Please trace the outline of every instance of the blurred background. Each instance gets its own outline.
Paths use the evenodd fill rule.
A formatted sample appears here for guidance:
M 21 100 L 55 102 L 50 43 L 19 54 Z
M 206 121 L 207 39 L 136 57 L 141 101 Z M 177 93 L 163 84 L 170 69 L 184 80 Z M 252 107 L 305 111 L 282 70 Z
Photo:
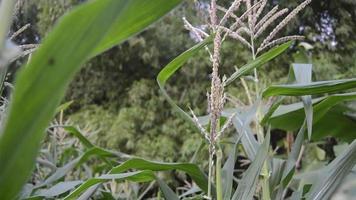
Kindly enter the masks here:
M 178 55 L 195 44 L 195 39 L 184 27 L 182 17 L 186 17 L 193 25 L 198 26 L 205 23 L 201 20 L 207 18 L 207 3 L 203 1 L 195 1 L 191 0 L 184 3 L 179 7 L 149 28 L 128 41 L 93 59 L 84 66 L 70 85 L 69 89 L 63 102 L 74 101 L 65 113 L 65 118 L 88 132 L 88 136 L 92 141 L 100 146 L 151 159 L 170 161 L 189 161 L 201 142 L 201 135 L 197 133 L 186 123 L 174 114 L 171 108 L 161 95 L 155 78 L 162 67 Z M 283 82 L 289 70 L 290 64 L 302 53 L 307 54 L 313 65 L 313 80 L 337 79 L 354 77 L 356 73 L 356 0 L 314 0 L 311 5 L 301 12 L 298 18 L 294 19 L 281 34 L 286 35 L 300 34 L 306 37 L 305 43 L 297 43 L 286 53 L 264 67 L 260 74 L 262 83 L 266 84 Z M 29 28 L 15 39 L 18 44 L 37 44 L 41 41 L 65 12 L 84 0 L 25 0 L 18 9 L 15 23 L 11 29 L 15 31 L 29 23 Z M 185 108 L 191 107 L 198 115 L 206 114 L 206 93 L 209 89 L 210 79 L 210 62 L 204 51 L 193 59 L 169 83 L 169 92 L 176 101 Z M 228 41 L 223 45 L 222 73 L 230 74 L 249 60 L 251 56 L 248 50 L 234 41 Z M 247 100 L 240 84 L 236 84 L 228 89 L 228 93 L 243 102 Z M 294 8 L 301 2 L 294 0 L 271 0 L 268 5 L 269 9 L 278 3 L 285 7 Z M 11 82 L 14 72 L 27 60 L 23 59 L 13 64 L 9 78 Z M 285 132 L 278 130 L 274 130 L 276 137 L 285 138 Z M 220 0 L 220 5 L 228 4 L 229 0 Z M 310 50 L 306 53 L 305 47 Z

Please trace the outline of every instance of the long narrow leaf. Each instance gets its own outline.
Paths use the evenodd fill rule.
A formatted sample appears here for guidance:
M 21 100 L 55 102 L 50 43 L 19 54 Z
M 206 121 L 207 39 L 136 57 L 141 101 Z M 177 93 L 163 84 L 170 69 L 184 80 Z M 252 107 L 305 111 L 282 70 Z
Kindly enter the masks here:
M 231 75 L 226 81 L 226 85 L 230 84 L 231 83 L 236 79 L 250 72 L 254 69 L 258 68 L 275 58 L 284 52 L 291 46 L 292 42 L 287 42 L 287 43 L 280 45 L 270 50 L 257 58 L 249 63 L 240 68 L 240 69 Z
M 310 64 L 293 64 L 293 69 L 297 84 L 310 84 L 312 81 L 312 65 Z M 313 110 L 312 99 L 311 95 L 301 96 L 304 107 L 305 112 L 308 135 L 309 140 L 311 139 L 313 122 Z
M 140 32 L 145 28 L 165 15 L 171 10 L 182 2 L 182 0 L 148 0 L 124 0 L 129 3 L 125 5 L 125 9 L 122 10 L 119 17 L 115 21 L 112 25 L 110 30 L 105 37 L 95 49 L 93 55 L 97 55 L 122 42 L 128 38 Z
M 155 177 L 152 171 L 146 170 L 144 171 L 130 172 L 126 173 L 112 174 L 107 174 L 94 178 L 90 179 L 86 181 L 77 188 L 70 194 L 63 199 L 66 200 L 72 200 L 77 199 L 78 196 L 85 191 L 90 188 L 90 187 L 99 183 L 102 183 L 113 180 L 120 181 L 127 180 L 137 182 L 146 182 L 151 181 L 155 179 Z
M 135 33 L 141 30 L 175 6 L 180 1 L 176 0 L 169 1 L 157 0 L 144 1 L 140 0 L 95 0 L 83 4 L 65 16 L 48 36 L 38 50 L 33 56 L 28 66 L 22 69 L 16 79 L 15 90 L 10 107 L 8 118 L 5 124 L 3 132 L 0 136 L 0 193 L 4 199 L 14 198 L 28 178 L 34 163 L 41 141 L 44 136 L 44 131 L 54 114 L 55 110 L 63 96 L 66 88 L 75 73 L 88 58 L 110 47 L 115 43 L 120 43 Z M 136 5 L 135 14 L 128 12 Z M 115 34 L 115 39 L 105 39 Z M 114 27 L 120 23 L 120 29 Z M 139 4 L 143 2 L 145 6 Z M 156 17 L 146 17 L 152 15 Z M 130 20 L 130 24 L 125 23 Z
M 323 81 L 317 82 L 313 82 L 309 84 L 302 84 L 280 85 L 273 85 L 267 88 L 263 93 L 263 97 L 277 96 L 279 95 L 290 96 L 294 96 L 315 95 L 329 93 L 334 92 L 338 92 L 346 90 L 355 88 L 356 86 L 356 79 L 344 79 L 342 80 Z
M 307 199 L 314 200 L 319 200 L 330 199 L 334 192 L 341 184 L 343 179 L 349 174 L 351 169 L 355 166 L 356 162 L 356 141 L 354 141 L 347 149 L 332 162 L 328 165 L 326 169 L 320 171 L 319 179 L 316 179 L 317 183 L 313 184 L 311 190 L 308 194 Z
M 157 181 L 161 190 L 163 194 L 167 200 L 179 200 L 179 198 L 169 187 L 166 183 L 158 178 L 157 177 Z
M 255 189 L 257 188 L 257 185 L 259 178 L 260 173 L 265 161 L 268 156 L 270 140 L 270 133 L 268 133 L 265 138 L 264 142 L 263 143 L 258 150 L 258 151 L 255 158 L 252 162 L 248 169 L 245 171 L 242 178 L 239 182 L 239 184 L 232 198 L 232 200 L 252 200 L 255 193 Z
M 208 37 L 208 38 L 201 42 L 196 45 L 190 49 L 181 54 L 172 61 L 161 70 L 157 77 L 157 81 L 161 91 L 164 96 L 169 103 L 178 114 L 184 119 L 190 123 L 194 125 L 194 122 L 191 116 L 185 112 L 182 108 L 180 108 L 168 94 L 165 88 L 166 83 L 176 71 L 180 69 L 185 63 L 197 53 L 204 47 L 208 44 L 212 42 L 212 37 Z
M 313 117 L 313 133 L 312 138 L 317 139 L 322 138 L 326 136 L 334 136 L 346 140 L 351 140 L 356 138 L 355 130 L 356 124 L 351 118 L 344 114 L 347 110 L 351 110 L 346 107 L 339 104 L 347 101 L 351 101 L 356 99 L 356 93 L 346 93 L 342 94 L 331 95 L 326 97 L 318 98 L 313 100 L 313 108 L 314 112 Z M 274 113 L 269 120 L 272 126 L 276 128 L 292 131 L 297 130 L 302 124 L 304 120 L 303 113 L 303 103 L 295 103 L 293 104 L 285 105 L 281 105 Z M 333 126 L 332 121 L 339 121 L 338 126 Z M 348 135 L 343 133 L 348 130 Z
M 179 170 L 184 172 L 188 174 L 196 183 L 200 188 L 206 192 L 207 192 L 208 187 L 208 183 L 207 176 L 201 171 L 197 165 L 189 163 L 170 163 L 154 162 L 145 160 L 143 159 L 135 158 L 127 161 L 116 167 L 111 170 L 111 173 L 121 173 L 126 171 L 130 169 L 143 170 L 160 171 L 175 170 Z

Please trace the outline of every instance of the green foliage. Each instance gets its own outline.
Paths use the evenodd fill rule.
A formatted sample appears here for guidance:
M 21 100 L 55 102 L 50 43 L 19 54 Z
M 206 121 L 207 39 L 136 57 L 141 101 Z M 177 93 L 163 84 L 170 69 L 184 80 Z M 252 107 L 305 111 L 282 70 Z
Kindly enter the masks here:
M 73 124 L 76 124 L 82 127 L 89 127 L 92 131 L 97 133 L 90 136 L 97 144 L 108 148 L 115 149 L 135 155 L 149 158 L 170 161 L 179 160 L 184 161 L 188 161 L 196 149 L 196 146 L 199 145 L 199 141 L 193 131 L 189 131 L 189 125 L 185 124 L 181 119 L 171 115 L 171 112 L 167 112 L 169 106 L 164 103 L 163 98 L 158 95 L 158 90 L 156 84 L 151 80 L 144 80 L 134 82 L 132 86 L 128 91 L 126 106 L 114 112 L 112 108 L 104 109 L 99 106 L 90 106 L 83 110 L 72 115 L 70 118 Z M 156 123 L 164 122 L 163 126 L 156 126 Z M 155 114 L 157 113 L 165 113 L 166 117 Z M 176 127 L 178 128 L 172 129 L 169 127 Z M 161 146 L 163 142 L 166 146 Z
M 0 158 L 1 164 L 0 181 L 1 187 L 0 192 L 5 199 L 15 198 L 31 172 L 41 141 L 44 137 L 45 128 L 49 123 L 54 114 L 56 108 L 63 96 L 66 87 L 76 71 L 91 56 L 107 49 L 114 43 L 120 43 L 132 35 L 140 31 L 177 5 L 180 1 L 173 1 L 163 4 L 158 1 L 147 3 L 141 9 L 140 15 L 134 15 L 130 10 L 133 5 L 137 5 L 137 1 L 91 1 L 69 13 L 48 36 L 26 67 L 22 69 L 16 80 L 15 89 L 8 115 L 0 140 Z M 1 1 L 1 7 L 5 6 L 13 1 Z M 118 27 L 120 32 L 114 35 L 106 34 L 116 32 Z M 128 20 L 136 25 L 125 24 Z M 155 9 L 158 5 L 163 7 L 159 10 Z M 23 99 L 29 99 L 24 106 Z M 5 37 L 0 39 L 5 41 Z

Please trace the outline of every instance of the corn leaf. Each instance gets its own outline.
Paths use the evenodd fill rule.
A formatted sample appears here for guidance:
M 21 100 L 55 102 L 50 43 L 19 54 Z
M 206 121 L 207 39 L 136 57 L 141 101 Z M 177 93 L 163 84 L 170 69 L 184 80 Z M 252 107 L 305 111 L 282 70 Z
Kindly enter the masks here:
M 354 141 L 346 150 L 333 161 L 324 169 L 320 171 L 319 179 L 316 179 L 317 183 L 314 183 L 310 191 L 307 195 L 307 199 L 314 200 L 319 200 L 330 199 L 334 193 L 336 189 L 340 186 L 345 177 L 350 173 L 351 169 L 355 166 L 356 162 L 356 141 Z
M 248 169 L 244 172 L 242 179 L 240 180 L 237 188 L 232 198 L 232 200 L 252 200 L 255 193 L 255 192 L 259 178 L 260 173 L 264 163 L 268 156 L 270 140 L 270 133 L 267 133 L 267 134 L 263 143 L 258 150 L 258 151 L 255 158 L 252 162 Z
M 189 163 L 173 163 L 153 162 L 138 158 L 134 158 L 127 161 L 118 166 L 113 168 L 110 173 L 121 173 L 126 171 L 130 169 L 143 170 L 160 171 L 175 170 L 179 170 L 184 172 L 188 174 L 203 191 L 207 192 L 208 186 L 208 180 L 206 175 L 201 171 L 197 165 Z
M 114 180 L 118 181 L 122 181 L 126 180 L 136 182 L 146 182 L 151 181 L 155 179 L 155 177 L 152 171 L 148 170 L 143 170 L 145 171 L 130 172 L 126 173 L 110 174 L 101 175 L 101 176 L 94 178 L 92 178 L 86 181 L 77 188 L 74 191 L 64 198 L 64 200 L 72 200 L 77 199 L 78 196 L 85 191 L 90 188 L 90 187 L 100 183 L 104 183 L 105 182 Z
M 190 115 L 185 112 L 182 108 L 177 105 L 171 97 L 170 97 L 165 88 L 166 83 L 176 71 L 180 69 L 184 64 L 198 52 L 207 45 L 212 42 L 212 37 L 208 37 L 203 41 L 195 45 L 195 46 L 184 52 L 177 57 L 164 67 L 160 72 L 157 77 L 157 81 L 161 91 L 164 97 L 177 113 L 178 115 L 193 125 L 195 125 L 194 121 Z
M 315 99 L 312 100 L 314 113 L 313 116 L 313 132 L 312 139 L 320 139 L 326 136 L 333 136 L 347 141 L 351 141 L 356 138 L 356 124 L 354 120 L 345 113 L 353 110 L 341 104 L 341 103 L 354 100 L 356 99 L 356 93 L 346 93 L 344 94 L 337 94 Z M 283 105 L 279 106 L 270 118 L 270 122 L 272 127 L 290 131 L 294 131 L 298 129 L 302 124 L 304 120 L 303 107 L 303 103 L 293 103 L 295 104 Z M 338 126 L 334 126 L 333 122 L 338 121 Z M 344 134 L 346 130 L 349 134 Z
M 293 69 L 297 84 L 308 84 L 312 82 L 312 65 L 310 64 L 293 64 Z M 305 112 L 308 135 L 309 140 L 311 139 L 313 122 L 313 110 L 312 99 L 311 95 L 301 96 L 304 107 Z
M 171 10 L 182 2 L 182 0 L 148 0 L 127 0 L 123 2 L 127 2 L 125 6 L 121 11 L 119 15 L 114 22 L 105 37 L 95 49 L 93 55 L 97 55 L 109 49 L 122 42 L 128 38 L 140 32 L 145 28 L 153 23 L 169 12 Z
M 15 82 L 15 89 L 10 107 L 8 118 L 5 123 L 3 131 L 0 136 L 0 193 L 3 199 L 10 199 L 14 198 L 28 178 L 34 165 L 36 156 L 46 127 L 53 116 L 58 105 L 64 94 L 66 88 L 75 73 L 88 58 L 107 49 L 115 43 L 119 43 L 126 39 L 133 34 L 139 31 L 171 9 L 181 1 L 175 0 L 170 1 L 160 0 L 152 0 L 148 1 L 140 0 L 94 0 L 83 4 L 62 18 L 33 56 L 29 64 L 19 72 Z M 135 5 L 137 6 L 134 13 L 128 13 Z M 149 14 L 156 17 L 147 17 Z
M 50 188 L 48 189 L 44 189 L 36 191 L 35 195 L 31 197 L 30 198 L 30 199 L 38 197 L 43 197 L 48 199 L 49 198 L 53 198 L 60 195 L 65 193 L 71 190 L 83 182 L 81 181 L 69 181 L 65 182 L 61 182 L 56 184 Z
M 355 88 L 356 86 L 356 80 L 355 78 L 353 79 L 345 79 L 339 80 L 325 81 L 313 82 L 309 84 L 300 84 L 278 85 L 273 85 L 264 90 L 263 95 L 264 98 L 272 96 L 280 96 L 278 95 L 287 96 L 295 96 L 314 95 L 323 94 L 342 91 Z
M 225 200 L 229 200 L 231 199 L 233 184 L 234 173 L 235 165 L 237 157 L 237 145 L 239 144 L 241 137 L 241 136 L 236 139 L 236 140 L 222 169 L 222 181 L 223 195 L 223 199 Z
M 179 198 L 169 187 L 166 183 L 158 178 L 157 177 L 157 181 L 162 192 L 165 198 L 165 199 L 174 200 L 179 200 Z
M 275 58 L 287 50 L 292 44 L 292 42 L 288 42 L 286 43 L 273 48 L 267 52 L 257 58 L 249 63 L 243 66 L 237 71 L 234 73 L 227 79 L 225 84 L 227 85 L 231 83 L 236 79 L 251 72 L 254 69 L 258 68 L 262 66 L 268 62 Z

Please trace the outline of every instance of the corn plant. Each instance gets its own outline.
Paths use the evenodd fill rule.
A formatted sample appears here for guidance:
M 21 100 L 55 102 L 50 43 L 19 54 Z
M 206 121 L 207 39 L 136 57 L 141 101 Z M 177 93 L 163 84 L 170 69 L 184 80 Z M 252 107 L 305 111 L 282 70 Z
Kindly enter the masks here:
M 203 136 L 209 149 L 209 163 L 207 176 L 195 163 L 166 163 L 150 161 L 132 156 L 103 149 L 90 142 L 79 129 L 64 123 L 56 124 L 48 127 L 55 114 L 64 109 L 65 105 L 58 107 L 67 86 L 75 73 L 85 61 L 124 41 L 131 36 L 139 32 L 162 16 L 181 2 L 180 0 L 93 0 L 82 4 L 62 18 L 18 74 L 15 83 L 15 89 L 10 99 L 9 108 L 4 113 L 5 118 L 0 135 L 0 198 L 5 199 L 28 198 L 33 199 L 55 198 L 72 199 L 88 199 L 107 181 L 156 182 L 166 199 L 190 199 L 245 200 L 257 198 L 262 199 L 329 199 L 356 163 L 356 143 L 352 142 L 343 153 L 322 169 L 298 174 L 296 166 L 300 160 L 302 146 L 312 139 L 314 131 L 313 125 L 321 121 L 327 115 L 329 110 L 343 102 L 355 99 L 355 93 L 340 93 L 356 86 L 356 79 L 337 80 L 312 82 L 312 65 L 308 63 L 292 63 L 287 83 L 280 85 L 271 85 L 264 88 L 258 77 L 258 69 L 290 48 L 293 40 L 303 40 L 301 36 L 284 36 L 277 38 L 278 34 L 312 0 L 306 0 L 289 13 L 287 8 L 279 10 L 278 5 L 266 13 L 265 8 L 267 1 L 233 0 L 228 8 L 220 7 L 217 0 L 211 0 L 207 14 L 210 20 L 206 24 L 209 30 L 197 28 L 184 17 L 185 26 L 200 42 L 181 54 L 162 69 L 157 78 L 162 93 L 175 110 Z M 175 103 L 166 90 L 167 81 L 190 59 L 199 51 L 205 51 L 211 60 L 211 87 L 207 97 L 209 103 L 207 115 L 198 117 L 193 111 L 189 113 Z M 47 128 L 48 132 L 61 130 L 63 134 L 70 134 L 79 140 L 84 148 L 77 158 L 57 169 L 45 160 L 38 160 L 38 153 Z M 251 50 L 251 61 L 238 69 L 229 76 L 222 76 L 219 72 L 222 57 L 221 50 L 225 41 L 230 39 L 244 45 Z M 15 5 L 14 0 L 2 0 L 0 6 L 1 15 L 0 34 L 0 63 L 3 68 L 20 54 L 19 48 L 6 39 Z M 281 123 L 286 126 L 290 123 L 299 129 L 295 142 L 287 159 L 276 158 L 270 151 L 271 127 L 277 127 Z M 97 172 L 102 175 L 97 175 L 84 181 L 58 182 L 76 167 L 86 162 L 92 154 L 105 165 L 105 170 Z M 187 174 L 194 183 L 189 191 L 179 196 L 157 175 L 157 172 L 178 170 Z M 226 102 L 231 103 L 225 92 L 225 88 L 236 82 L 240 83 L 246 94 L 249 103 L 243 105 L 229 106 Z M 33 169 L 36 159 L 42 164 L 54 169 L 44 180 L 40 179 L 35 186 L 24 187 Z M 235 169 L 238 154 L 248 158 L 249 166 L 240 177 L 236 176 Z M 232 124 L 236 132 L 230 139 L 230 152 L 224 156 L 226 144 L 221 140 L 228 137 L 227 131 Z M 297 97 L 302 102 L 291 105 L 281 105 L 287 96 Z M 272 23 L 286 15 L 270 33 L 266 34 Z M 302 113 L 301 119 L 296 122 L 287 120 L 296 113 Z M 249 80 L 252 80 L 254 89 L 250 89 Z

